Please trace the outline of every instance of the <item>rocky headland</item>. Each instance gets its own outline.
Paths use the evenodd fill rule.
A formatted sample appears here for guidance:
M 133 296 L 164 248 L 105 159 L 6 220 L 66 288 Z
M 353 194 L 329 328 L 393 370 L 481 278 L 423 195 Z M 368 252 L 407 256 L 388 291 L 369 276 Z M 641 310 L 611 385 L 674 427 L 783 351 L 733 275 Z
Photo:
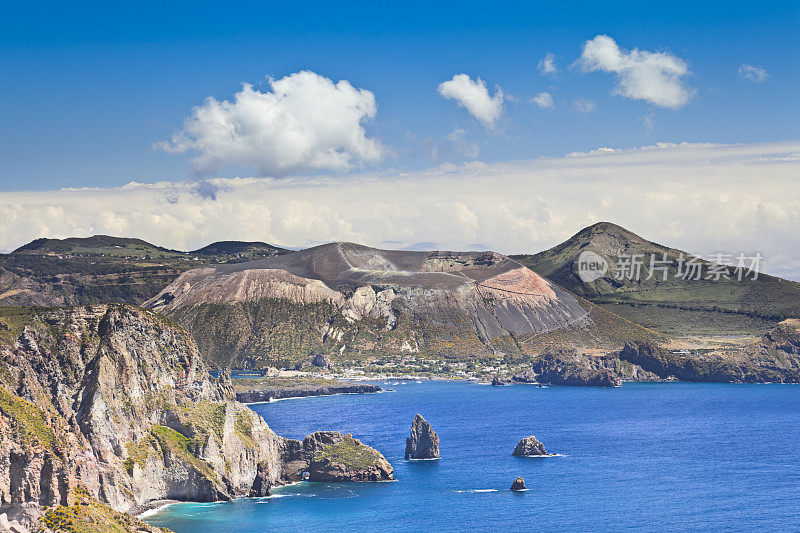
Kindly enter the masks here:
M 0 313 L 0 513 L 26 527 L 34 527 L 48 508 L 68 507 L 77 503 L 76 491 L 85 491 L 85 497 L 116 512 L 134 512 L 154 500 L 208 501 L 227 500 L 240 496 L 268 494 L 270 487 L 299 479 L 305 471 L 315 479 L 368 481 L 392 478 L 391 467 L 381 454 L 349 436 L 318 432 L 302 442 L 277 436 L 259 415 L 237 401 L 228 376 L 212 380 L 190 334 L 161 315 L 127 305 L 101 305 L 85 307 L 53 309 L 5 308 Z
M 529 370 L 512 376 L 512 381 L 526 383 L 543 383 L 557 385 L 615 387 L 621 386 L 621 380 L 619 374 L 602 365 L 596 360 L 583 356 L 573 349 L 554 349 L 545 352 L 533 362 Z
M 412 423 L 411 432 L 410 437 L 406 438 L 405 459 L 434 459 L 440 457 L 439 446 L 439 437 L 430 424 L 418 413 Z
M 789 319 L 781 322 L 765 334 L 755 343 L 738 350 L 721 350 L 697 355 L 693 354 L 673 353 L 659 346 L 648 343 L 627 343 L 618 354 L 619 359 L 638 366 L 662 379 L 673 379 L 683 381 L 716 382 L 736 383 L 741 382 L 751 382 L 800 383 L 800 319 Z
M 233 386 L 237 401 L 244 403 L 264 402 L 276 399 L 295 398 L 341 394 L 362 394 L 379 392 L 383 389 L 376 385 L 318 378 L 301 379 L 295 378 L 240 378 L 232 380 Z

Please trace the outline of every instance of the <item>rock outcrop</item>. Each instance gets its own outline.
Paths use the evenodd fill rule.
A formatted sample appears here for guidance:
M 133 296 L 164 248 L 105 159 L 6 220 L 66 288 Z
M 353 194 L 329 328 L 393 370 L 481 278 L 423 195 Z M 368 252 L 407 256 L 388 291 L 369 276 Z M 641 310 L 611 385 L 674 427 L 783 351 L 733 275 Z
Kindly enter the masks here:
M 514 381 L 526 383 L 547 383 L 557 385 L 615 387 L 621 386 L 621 377 L 613 371 L 592 361 L 589 357 L 583 355 L 574 350 L 561 349 L 546 351 L 537 359 L 533 362 L 530 370 L 513 376 Z
M 321 354 L 316 354 L 312 359 L 311 364 L 316 367 L 327 370 L 331 368 L 332 364 L 330 359 L 328 356 Z
M 148 502 L 161 499 L 200 501 L 225 500 L 240 496 L 269 494 L 269 487 L 295 479 L 297 470 L 323 471 L 336 466 L 310 458 L 303 464 L 292 454 L 302 443 L 275 435 L 261 417 L 234 399 L 233 389 L 226 375 L 218 380 L 210 378 L 190 334 L 158 314 L 123 304 L 47 310 L 0 309 L 0 514 L 27 527 L 49 506 L 74 504 L 75 488 L 85 489 L 87 497 L 123 512 L 136 510 Z M 372 469 L 341 469 L 335 479 L 370 480 L 392 471 L 378 459 Z M 351 446 L 362 456 L 366 447 L 360 444 Z
M 524 480 L 522 477 L 517 477 L 512 484 L 510 488 L 510 490 L 515 491 L 521 491 L 526 490 L 526 488 Z
M 759 342 L 742 349 L 698 354 L 673 353 L 661 347 L 648 343 L 627 343 L 617 355 L 620 359 L 637 365 L 663 379 L 675 379 L 683 381 L 722 382 L 763 382 L 800 383 L 800 319 L 788 319 L 778 324 L 762 337 Z
M 517 456 L 539 456 L 548 455 L 543 444 L 534 436 L 528 436 L 520 440 L 513 451 L 512 455 Z
M 369 482 L 389 480 L 393 479 L 393 469 L 383 455 L 351 436 L 332 431 L 322 431 L 308 436 L 302 441 L 288 441 L 283 456 L 285 477 L 290 480 L 295 481 L 301 480 L 304 472 L 309 474 L 308 480 L 329 482 L 348 481 L 360 481 Z
M 300 384 L 293 386 L 271 386 L 267 384 L 259 384 L 259 380 L 236 380 L 246 382 L 242 384 L 236 382 L 235 391 L 237 401 L 244 403 L 264 402 L 276 399 L 322 396 L 340 394 L 357 394 L 376 393 L 382 390 L 380 386 L 361 383 L 335 382 L 318 384 Z
M 432 459 L 440 457 L 439 450 L 439 437 L 430 424 L 418 413 L 412 422 L 411 435 L 406 440 L 405 459 Z

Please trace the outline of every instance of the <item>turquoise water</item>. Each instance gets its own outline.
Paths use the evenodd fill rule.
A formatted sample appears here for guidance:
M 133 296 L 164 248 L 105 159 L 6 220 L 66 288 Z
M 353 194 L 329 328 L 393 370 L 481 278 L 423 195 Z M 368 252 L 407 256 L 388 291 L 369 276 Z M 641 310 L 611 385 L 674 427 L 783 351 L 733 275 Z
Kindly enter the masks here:
M 539 388 L 523 385 L 492 387 L 466 383 L 426 382 L 392 386 L 395 392 L 299 399 L 251 406 L 281 435 L 298 438 L 322 428 L 349 432 L 382 452 L 395 468 L 396 482 L 365 484 L 306 483 L 274 489 L 272 497 L 214 504 L 176 504 L 147 519 L 153 524 L 167 526 L 178 533 L 224 531 L 235 532 L 362 529 L 373 530 L 607 530 L 612 529 L 665 530 L 800 530 L 800 387 L 788 385 L 667 384 L 626 384 L 616 389 L 568 387 Z M 403 461 L 405 439 L 417 411 L 425 416 L 441 437 L 441 461 Z M 561 457 L 517 458 L 510 455 L 519 438 L 533 434 Z M 516 476 L 524 477 L 529 490 L 520 494 L 507 490 Z

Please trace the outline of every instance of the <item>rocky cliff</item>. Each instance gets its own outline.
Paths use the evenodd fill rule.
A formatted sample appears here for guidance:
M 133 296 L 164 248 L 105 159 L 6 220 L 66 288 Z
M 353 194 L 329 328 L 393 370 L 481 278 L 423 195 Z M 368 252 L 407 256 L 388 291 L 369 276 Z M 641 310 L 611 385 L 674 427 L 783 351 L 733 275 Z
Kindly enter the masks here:
M 513 381 L 525 383 L 544 383 L 558 385 L 585 386 L 616 387 L 621 385 L 621 376 L 612 369 L 619 362 L 612 359 L 589 357 L 573 349 L 549 349 L 534 361 L 528 371 L 513 376 Z
M 718 351 L 701 354 L 690 354 L 672 353 L 660 347 L 647 343 L 627 343 L 619 353 L 620 359 L 634 364 L 664 379 L 670 378 L 685 381 L 720 382 L 765 382 L 800 383 L 800 319 L 789 319 L 779 323 L 762 337 L 759 342 L 739 350 Z
M 301 251 L 236 265 L 221 265 L 187 271 L 145 305 L 163 311 L 188 328 L 212 361 L 223 366 L 261 366 L 267 364 L 289 365 L 286 354 L 315 350 L 332 354 L 377 349 L 390 353 L 428 353 L 491 354 L 506 348 L 501 340 L 540 334 L 582 322 L 588 314 L 575 297 L 511 259 L 492 252 L 412 252 L 379 250 L 350 243 L 332 243 Z
M 277 436 L 257 414 L 235 400 L 229 379 L 211 380 L 190 334 L 158 314 L 121 304 L 88 307 L 37 310 L 17 308 L 0 309 L 0 514 L 28 523 L 46 507 L 71 504 L 76 487 L 86 491 L 89 497 L 120 511 L 131 511 L 152 500 L 169 499 L 200 501 L 226 500 L 241 495 L 268 493 L 270 486 L 298 478 L 298 470 L 324 471 L 335 468 L 336 455 L 331 455 L 329 463 L 319 466 L 314 455 L 296 453 L 302 443 Z M 392 474 L 379 453 L 354 440 L 350 447 L 374 463 L 354 472 L 354 479 L 370 479 L 373 473 Z M 351 471 L 342 467 L 341 480 Z

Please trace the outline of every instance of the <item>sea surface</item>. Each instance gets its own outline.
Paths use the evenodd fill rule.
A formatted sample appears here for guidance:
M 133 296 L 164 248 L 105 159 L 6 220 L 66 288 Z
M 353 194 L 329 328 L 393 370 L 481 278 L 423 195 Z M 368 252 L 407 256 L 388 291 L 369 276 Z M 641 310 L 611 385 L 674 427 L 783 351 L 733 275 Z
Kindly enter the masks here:
M 251 406 L 281 435 L 300 439 L 316 430 L 336 430 L 350 433 L 383 453 L 395 468 L 395 483 L 303 483 L 275 489 L 270 497 L 211 504 L 175 504 L 146 518 L 150 523 L 171 528 L 178 533 L 377 530 L 384 531 L 542 530 L 546 531 L 655 530 L 739 530 L 800 531 L 800 386 L 774 384 L 758 385 L 698 384 L 627 384 L 615 389 L 519 385 L 499 387 L 453 382 L 391 383 L 392 392 L 284 400 Z M 414 414 L 421 413 L 440 434 L 441 461 L 405 461 L 402 454 Z M 520 437 L 536 435 L 556 457 L 519 459 L 511 454 Z M 523 476 L 529 490 L 517 494 L 508 489 L 517 476 Z

